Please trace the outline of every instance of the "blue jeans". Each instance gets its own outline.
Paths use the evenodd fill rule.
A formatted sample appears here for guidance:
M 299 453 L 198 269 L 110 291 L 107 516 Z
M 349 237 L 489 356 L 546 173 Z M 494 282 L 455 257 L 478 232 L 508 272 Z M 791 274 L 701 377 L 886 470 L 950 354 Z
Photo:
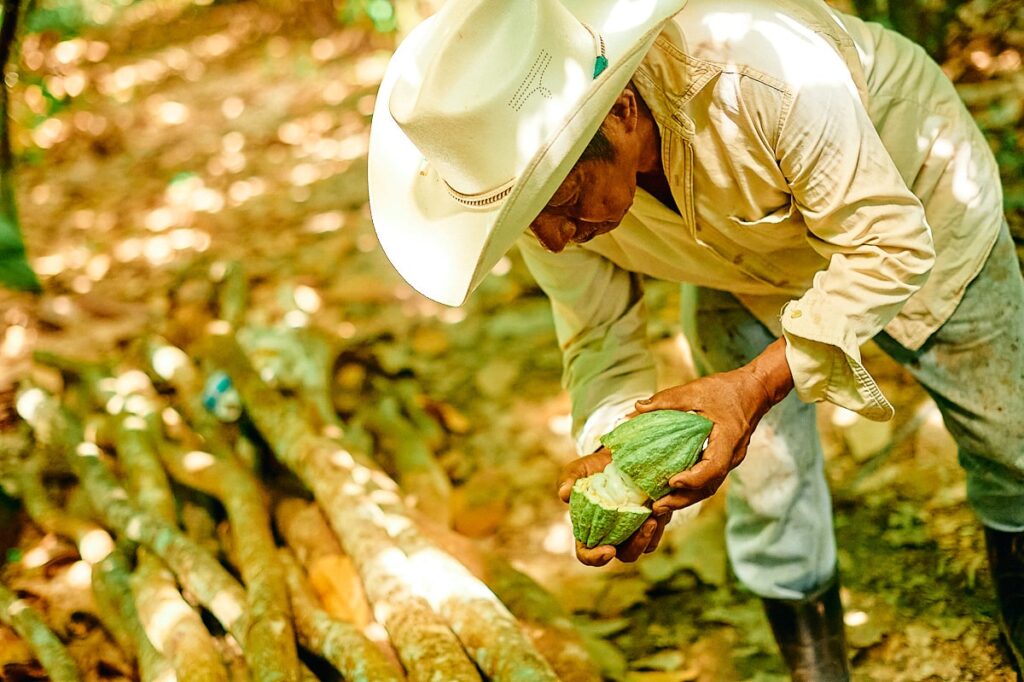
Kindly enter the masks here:
M 1006 224 L 982 271 L 968 287 L 956 311 L 917 351 L 908 351 L 883 331 L 873 339 L 886 352 L 909 371 L 937 403 L 946 426 L 958 445 L 960 463 L 966 472 L 968 501 L 985 526 L 1006 531 L 1024 531 L 1024 282 Z M 727 549 L 734 569 L 741 582 L 760 596 L 792 599 L 804 596 L 831 576 L 837 563 L 831 504 L 813 405 L 802 403 L 793 392 L 764 416 L 751 440 L 746 460 L 730 474 L 727 492 Z M 685 286 L 683 326 L 699 366 L 705 372 L 726 371 L 747 363 L 776 338 L 729 293 Z

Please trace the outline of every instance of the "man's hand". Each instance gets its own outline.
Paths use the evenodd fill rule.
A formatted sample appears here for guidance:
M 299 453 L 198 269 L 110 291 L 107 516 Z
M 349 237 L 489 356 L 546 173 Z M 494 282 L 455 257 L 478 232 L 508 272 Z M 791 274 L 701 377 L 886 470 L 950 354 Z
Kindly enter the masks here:
M 579 562 L 589 566 L 603 566 L 615 557 L 624 562 L 634 562 L 644 553 L 653 552 L 659 544 L 663 535 L 665 526 L 671 518 L 671 511 L 663 514 L 650 517 L 644 523 L 632 536 L 618 546 L 602 545 L 587 549 L 580 541 L 576 540 L 576 552 Z M 612 461 L 610 451 L 605 447 L 595 453 L 572 461 L 564 467 L 559 478 L 558 494 L 562 501 L 568 503 L 572 487 L 576 480 L 602 471 Z
M 748 365 L 732 371 L 715 374 L 659 392 L 647 400 L 636 403 L 637 413 L 666 409 L 697 412 L 714 422 L 707 447 L 700 461 L 690 469 L 673 477 L 668 484 L 676 490 L 655 501 L 653 508 L 655 514 L 662 514 L 687 507 L 714 494 L 723 483 L 728 473 L 744 460 L 752 434 L 763 415 L 792 389 L 793 382 L 785 356 L 785 340 L 780 338 Z

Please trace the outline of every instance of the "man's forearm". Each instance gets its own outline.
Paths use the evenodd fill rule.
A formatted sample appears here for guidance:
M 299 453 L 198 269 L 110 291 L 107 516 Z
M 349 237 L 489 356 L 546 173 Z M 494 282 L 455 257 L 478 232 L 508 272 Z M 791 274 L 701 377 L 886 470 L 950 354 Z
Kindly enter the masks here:
M 764 351 L 748 364 L 745 368 L 753 375 L 764 390 L 768 408 L 784 399 L 795 386 L 786 356 L 786 342 L 784 338 L 780 338 L 767 346 Z

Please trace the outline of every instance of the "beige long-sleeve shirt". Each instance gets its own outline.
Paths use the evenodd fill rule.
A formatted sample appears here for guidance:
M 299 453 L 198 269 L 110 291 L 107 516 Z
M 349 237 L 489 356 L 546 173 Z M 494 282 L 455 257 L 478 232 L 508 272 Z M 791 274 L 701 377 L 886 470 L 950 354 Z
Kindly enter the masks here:
M 859 347 L 883 328 L 905 347 L 916 350 L 950 315 L 987 257 L 1002 222 L 1002 197 L 996 163 L 981 134 L 946 77 L 919 47 L 893 32 L 836 12 L 817 0 L 691 0 L 663 32 L 632 79 L 661 131 L 662 161 L 679 213 L 639 189 L 629 214 L 616 230 L 558 254 L 546 253 L 529 234 L 519 241 L 526 264 L 551 300 L 564 360 L 564 383 L 572 395 L 575 436 L 581 454 L 595 450 L 599 437 L 655 387 L 642 298 L 642 275 L 730 291 L 766 326 L 787 338 L 787 356 L 799 396 L 806 401 L 831 401 L 874 419 L 889 419 L 894 411 L 862 364 Z

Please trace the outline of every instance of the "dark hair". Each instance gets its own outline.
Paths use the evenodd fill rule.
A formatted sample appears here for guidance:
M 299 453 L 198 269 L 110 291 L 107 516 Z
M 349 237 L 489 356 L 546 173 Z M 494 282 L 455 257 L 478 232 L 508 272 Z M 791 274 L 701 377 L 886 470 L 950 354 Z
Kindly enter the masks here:
M 588 161 L 593 160 L 610 162 L 615 160 L 615 148 L 605 134 L 603 130 L 603 122 L 585 149 L 580 157 L 579 161 Z

